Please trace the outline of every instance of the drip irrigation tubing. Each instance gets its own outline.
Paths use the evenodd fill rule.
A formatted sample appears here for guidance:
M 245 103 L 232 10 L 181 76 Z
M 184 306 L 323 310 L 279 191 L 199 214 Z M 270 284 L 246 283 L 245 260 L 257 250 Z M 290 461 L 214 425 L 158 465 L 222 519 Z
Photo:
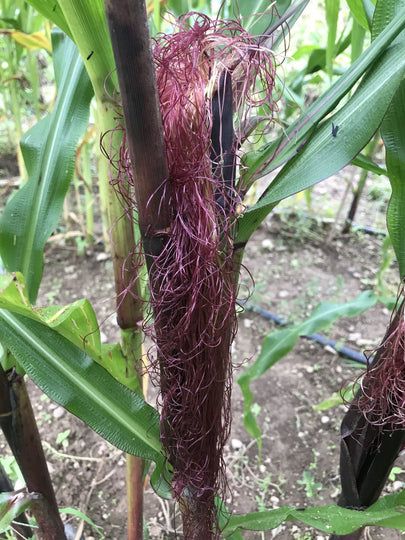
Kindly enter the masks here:
M 341 346 L 336 342 L 329 339 L 317 333 L 313 333 L 313 334 L 301 336 L 302 337 L 309 340 L 314 341 L 319 344 L 330 347 L 336 351 L 340 355 L 357 362 L 363 364 L 367 363 L 366 357 L 361 353 L 345 346 Z M 289 326 L 291 323 L 280 317 L 266 310 L 248 303 L 247 303 L 242 306 L 248 311 L 256 313 L 267 320 L 272 321 L 281 326 Z

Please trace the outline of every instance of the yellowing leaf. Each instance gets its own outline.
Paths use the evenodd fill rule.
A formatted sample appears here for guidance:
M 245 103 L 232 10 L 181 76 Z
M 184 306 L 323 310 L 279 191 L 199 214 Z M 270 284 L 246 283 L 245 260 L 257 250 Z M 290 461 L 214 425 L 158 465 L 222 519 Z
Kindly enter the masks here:
M 53 50 L 51 44 L 49 40 L 43 32 L 37 32 L 30 34 L 26 34 L 20 31 L 13 30 L 10 34 L 13 39 L 18 43 L 29 50 L 41 49 L 43 48 L 49 51 Z

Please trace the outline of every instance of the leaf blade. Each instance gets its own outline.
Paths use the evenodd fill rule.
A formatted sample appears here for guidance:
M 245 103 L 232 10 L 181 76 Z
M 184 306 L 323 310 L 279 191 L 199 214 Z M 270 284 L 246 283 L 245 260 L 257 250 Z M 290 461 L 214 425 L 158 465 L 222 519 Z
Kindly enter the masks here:
M 277 528 L 283 521 L 300 521 L 321 531 L 331 534 L 343 535 L 348 534 L 366 525 L 377 525 L 385 527 L 394 527 L 405 531 L 405 521 L 403 512 L 405 497 L 405 490 L 397 494 L 385 496 L 369 508 L 361 511 L 342 508 L 335 505 L 330 505 L 322 507 L 316 507 L 299 510 L 290 506 L 284 506 L 278 509 L 241 515 L 232 515 L 223 532 L 225 537 L 241 529 L 261 531 Z
M 26 278 L 31 302 L 36 298 L 42 275 L 44 245 L 54 228 L 61 212 L 63 201 L 73 174 L 75 149 L 78 139 L 88 123 L 90 102 L 93 95 L 91 85 L 82 61 L 73 43 L 59 31 L 53 32 L 54 56 L 55 61 L 63 65 L 64 69 L 55 69 L 56 75 L 60 80 L 59 92 L 53 112 L 28 131 L 21 140 L 21 146 L 29 177 L 26 183 L 7 204 L 0 221 L 0 254 L 8 271 L 21 271 Z
M 162 451 L 159 439 L 159 416 L 156 410 L 145 402 L 141 397 L 117 381 L 104 369 L 92 360 L 89 356 L 56 332 L 29 318 L 0 309 L 0 340 L 11 352 L 34 382 L 55 401 L 80 418 L 105 439 L 125 452 L 155 461 L 156 466 L 151 478 L 152 484 L 157 492 L 166 497 L 171 492 L 167 482 L 170 477 Z
M 328 177 L 350 162 L 362 149 L 379 126 L 393 96 L 401 81 L 405 68 L 405 58 L 402 47 L 398 44 L 391 47 L 380 56 L 373 69 L 367 75 L 351 99 L 334 115 L 319 125 L 301 151 L 288 161 L 258 202 L 244 213 L 239 220 L 239 229 L 237 242 L 246 243 L 250 236 L 260 223 L 280 200 L 303 190 Z M 332 131 L 332 122 L 339 128 L 335 138 Z M 371 101 L 374 107 L 368 106 Z

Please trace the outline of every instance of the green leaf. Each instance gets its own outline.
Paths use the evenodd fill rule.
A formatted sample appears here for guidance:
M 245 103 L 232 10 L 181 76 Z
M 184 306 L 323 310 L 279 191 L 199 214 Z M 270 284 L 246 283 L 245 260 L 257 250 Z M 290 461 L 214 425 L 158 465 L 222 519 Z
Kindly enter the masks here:
M 34 320 L 0 308 L 0 340 L 11 352 L 33 381 L 52 399 L 80 418 L 105 439 L 125 452 L 154 461 L 157 465 L 153 479 L 156 489 L 165 489 L 165 481 L 156 477 L 163 472 L 164 460 L 159 439 L 159 416 L 156 410 L 149 405 L 139 396 L 118 382 L 84 352 L 58 333 Z
M 56 331 L 89 355 L 95 361 L 106 369 L 113 377 L 126 386 L 137 389 L 139 386 L 137 377 L 127 377 L 127 365 L 120 344 L 108 345 L 101 345 L 100 331 L 96 316 L 90 302 L 85 298 L 66 306 L 55 306 L 44 308 L 32 306 L 29 301 L 26 284 L 21 273 L 0 275 L 0 307 L 32 319 Z
M 351 34 L 351 61 L 352 63 L 360 56 L 363 51 L 366 32 L 364 28 L 358 23 L 356 19 L 353 19 L 352 29 Z
M 97 525 L 87 516 L 82 512 L 81 511 L 74 508 L 68 507 L 64 507 L 66 508 L 59 508 L 59 512 L 62 514 L 66 514 L 74 516 L 84 521 L 94 529 L 100 537 L 100 538 L 104 538 L 103 534 Z
M 233 14 L 237 13 L 241 17 L 244 28 L 248 31 L 257 35 L 264 33 L 269 26 L 276 22 L 277 15 L 276 15 L 273 7 L 274 3 L 269 0 L 231 0 L 230 13 Z M 280 16 L 284 13 L 291 4 L 291 0 L 277 0 L 276 4 L 277 10 Z
M 356 20 L 365 30 L 369 30 L 370 28 L 368 23 L 368 19 L 364 8 L 362 0 L 347 0 L 347 3 L 350 9 L 353 16 Z
M 353 399 L 358 388 L 358 383 L 357 381 L 344 388 L 340 391 L 333 394 L 329 397 L 317 405 L 313 406 L 313 410 L 320 411 L 327 410 L 337 405 L 347 402 L 349 402 Z
M 27 282 L 31 303 L 35 301 L 42 276 L 43 262 L 43 249 L 46 241 L 54 229 L 60 214 L 64 198 L 73 175 L 75 151 L 78 140 L 88 123 L 90 101 L 92 97 L 92 88 L 82 61 L 74 44 L 58 30 L 52 33 L 54 56 L 55 72 L 59 81 L 58 95 L 53 112 L 28 131 L 21 140 L 21 147 L 29 178 L 25 185 L 9 200 L 0 221 L 0 254 L 8 271 L 22 271 Z
M 181 16 L 179 15 L 185 14 L 189 12 L 188 0 L 169 0 L 167 7 L 169 11 L 173 12 L 176 16 Z
M 378 165 L 371 159 L 363 154 L 360 154 L 352 160 L 351 164 L 360 167 L 377 175 L 387 175 L 387 170 L 383 168 Z
M 32 499 L 36 497 L 35 493 L 30 494 L 25 491 L 20 492 L 6 492 L 0 493 L 0 533 L 3 533 L 8 530 L 12 521 L 28 508 Z
M 329 534 L 344 535 L 352 532 L 367 525 L 375 525 L 405 530 L 405 490 L 400 493 L 383 497 L 368 509 L 363 511 L 351 510 L 334 505 L 303 509 L 299 509 L 289 506 L 284 506 L 278 509 L 241 515 L 232 515 L 223 532 L 226 538 L 231 534 L 240 529 L 245 529 L 257 531 L 263 531 L 276 528 L 285 521 L 300 521 L 314 528 Z
M 387 226 L 399 267 L 400 279 L 405 278 L 405 177 L 405 81 L 403 80 L 391 103 L 381 128 L 381 133 L 386 150 L 386 163 L 389 179 L 391 184 L 392 192 L 387 212 Z
M 279 22 L 284 16 L 288 22 L 289 31 L 295 23 L 306 6 L 309 0 L 302 2 L 299 0 L 278 0 L 271 2 L 268 0 L 231 0 L 229 12 L 233 18 L 237 13 L 243 26 L 250 34 L 262 35 Z M 276 27 L 276 31 L 272 35 L 271 47 L 275 51 L 284 39 L 284 32 L 278 32 Z
M 112 97 L 118 87 L 115 64 L 105 12 L 103 0 L 64 0 L 60 0 L 61 9 L 72 30 L 72 36 L 77 46 L 85 64 L 100 106 L 99 114 L 104 114 L 101 104 L 115 108 L 116 104 Z
M 71 32 L 68 24 L 64 16 L 62 11 L 58 0 L 30 0 L 26 2 L 32 6 L 47 19 L 48 19 L 58 26 L 61 30 L 71 38 Z
M 386 150 L 386 162 L 388 174 L 392 189 L 392 193 L 387 212 L 387 226 L 397 259 L 401 279 L 405 278 L 405 214 L 404 210 L 405 198 L 405 186 L 404 182 L 405 174 L 405 83 L 403 79 L 391 103 L 381 127 L 381 133 Z M 375 10 L 372 29 L 373 40 L 383 32 L 386 25 L 397 18 L 400 13 L 405 11 L 405 0 L 398 0 L 389 2 L 378 1 Z M 405 43 L 405 37 L 404 33 L 395 39 L 398 44 L 404 51 Z
M 320 123 L 303 148 L 292 158 L 286 164 L 256 204 L 242 215 L 239 221 L 238 243 L 245 243 L 260 223 L 279 201 L 301 191 L 330 176 L 352 161 L 353 159 L 367 143 L 379 126 L 392 98 L 402 79 L 405 69 L 405 57 L 402 47 L 398 44 L 388 48 L 379 58 L 351 98 L 335 115 Z M 325 114 L 325 98 L 320 98 L 320 107 Z M 335 137 L 332 133 L 332 122 L 339 128 Z M 334 87 L 336 92 L 340 92 L 339 87 L 332 86 L 326 93 L 327 95 Z M 370 48 L 374 45 L 381 36 L 378 37 Z M 363 58 L 364 53 L 354 65 Z M 308 111 L 305 116 L 308 120 Z M 405 11 L 403 20 L 405 24 Z
M 300 324 L 274 332 L 265 337 L 258 357 L 254 363 L 238 377 L 238 383 L 242 391 L 244 402 L 244 424 L 246 429 L 253 437 L 257 438 L 260 450 L 260 429 L 252 412 L 253 394 L 250 388 L 251 381 L 259 377 L 293 349 L 299 337 L 309 335 L 330 327 L 339 317 L 354 317 L 364 312 L 377 302 L 378 298 L 373 291 L 365 291 L 350 302 L 342 304 L 322 302 L 316 306 L 308 318 Z
M 405 5 L 405 0 L 378 0 L 374 9 L 373 7 L 373 16 L 371 32 L 371 37 L 373 41 L 383 32 L 390 23 L 404 11 Z M 402 33 L 397 37 L 395 41 L 404 44 L 405 40 L 405 35 Z
M 328 28 L 327 44 L 326 53 L 326 70 L 331 80 L 332 79 L 333 73 L 333 60 L 335 56 L 335 46 L 337 34 L 337 30 L 339 14 L 339 8 L 340 0 L 325 0 L 326 21 Z
M 114 59 L 105 14 L 103 0 L 58 0 L 29 0 L 27 1 L 50 20 L 66 31 L 55 14 L 60 15 L 69 30 L 67 33 L 76 44 L 82 57 L 93 85 L 96 96 L 101 102 L 113 104 L 111 98 L 117 85 Z M 50 6 L 56 6 L 55 11 L 50 10 Z
M 386 49 L 403 29 L 405 25 L 405 12 L 390 23 L 383 33 L 376 39 L 347 71 L 291 125 L 285 131 L 285 135 L 268 144 L 264 145 L 259 151 L 249 153 L 245 160 L 247 171 L 244 178 L 245 183 L 251 178 L 255 179 L 276 168 L 283 164 L 307 142 L 319 121 L 332 111 L 343 97 L 347 95 L 351 89 L 359 80 L 366 70 L 370 70 L 374 63 L 380 56 L 381 52 Z M 400 59 L 401 51 L 395 51 Z

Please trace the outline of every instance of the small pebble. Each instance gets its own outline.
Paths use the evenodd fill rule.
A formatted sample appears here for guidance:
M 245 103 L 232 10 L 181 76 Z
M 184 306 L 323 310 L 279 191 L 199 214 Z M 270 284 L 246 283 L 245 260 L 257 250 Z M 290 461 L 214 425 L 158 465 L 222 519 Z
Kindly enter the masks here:
M 268 238 L 265 238 L 261 243 L 262 247 L 267 250 L 270 251 L 273 249 L 274 245 L 272 240 Z
M 243 323 L 245 328 L 250 328 L 252 326 L 253 322 L 251 319 L 243 319 Z
M 370 339 L 365 338 L 361 338 L 356 341 L 356 344 L 360 347 L 366 346 L 370 346 Z
M 234 450 L 238 450 L 242 448 L 243 446 L 243 442 L 238 439 L 232 439 L 231 441 L 231 445 Z
M 60 419 L 66 412 L 66 411 L 63 407 L 59 406 L 58 407 L 57 406 L 53 412 L 53 417 L 56 419 Z
M 330 418 L 329 417 L 325 415 L 326 416 L 322 416 L 321 418 L 321 422 L 322 424 L 326 424 L 330 422 Z
M 325 351 L 331 353 L 331 354 L 336 355 L 338 354 L 336 350 L 330 346 L 328 345 L 327 344 L 324 348 Z
M 289 291 L 285 290 L 281 290 L 278 294 L 279 297 L 281 298 L 285 298 L 289 296 Z
M 100 252 L 102 253 L 98 253 L 96 257 L 96 261 L 101 262 L 106 260 L 110 258 L 110 256 L 109 254 L 105 252 Z

